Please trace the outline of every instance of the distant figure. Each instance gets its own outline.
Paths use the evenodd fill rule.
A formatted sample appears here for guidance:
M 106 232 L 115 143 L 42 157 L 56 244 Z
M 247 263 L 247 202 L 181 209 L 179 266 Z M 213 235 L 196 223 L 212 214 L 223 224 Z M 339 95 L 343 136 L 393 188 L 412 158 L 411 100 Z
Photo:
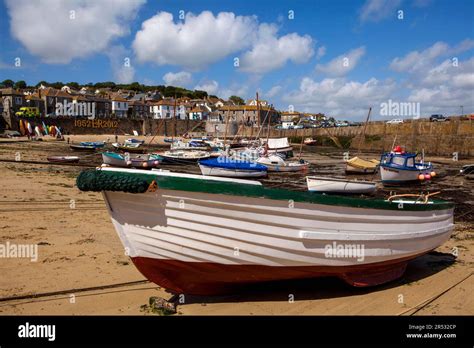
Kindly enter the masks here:
M 69 145 L 70 141 L 70 137 L 67 138 L 67 142 Z
M 115 143 L 119 142 L 118 141 L 118 135 L 115 135 Z

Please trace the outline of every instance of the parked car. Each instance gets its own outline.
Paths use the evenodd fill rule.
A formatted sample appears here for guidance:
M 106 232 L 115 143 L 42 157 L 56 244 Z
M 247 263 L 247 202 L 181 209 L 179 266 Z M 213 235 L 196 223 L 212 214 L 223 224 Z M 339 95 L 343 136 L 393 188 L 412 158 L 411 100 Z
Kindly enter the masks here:
M 301 124 L 297 124 L 299 125 L 296 125 L 292 128 L 295 129 L 302 129 L 305 127 Z
M 345 127 L 349 126 L 348 122 L 346 121 L 337 121 L 335 125 L 337 127 Z
M 434 114 L 429 117 L 430 122 L 441 122 L 448 121 L 450 120 L 446 117 L 440 114 Z
M 386 124 L 399 124 L 403 123 L 403 119 L 394 119 L 387 121 Z

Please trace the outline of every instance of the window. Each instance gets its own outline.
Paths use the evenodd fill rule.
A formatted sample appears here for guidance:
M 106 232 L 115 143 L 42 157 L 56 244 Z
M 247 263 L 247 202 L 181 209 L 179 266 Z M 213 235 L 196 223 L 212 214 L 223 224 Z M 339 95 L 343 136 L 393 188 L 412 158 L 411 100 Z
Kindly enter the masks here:
M 393 157 L 392 162 L 392 163 L 396 165 L 403 166 L 405 163 L 405 158 L 396 156 L 397 157 Z
M 410 158 L 408 158 L 407 161 L 406 165 L 409 167 L 414 167 L 414 158 L 412 157 Z

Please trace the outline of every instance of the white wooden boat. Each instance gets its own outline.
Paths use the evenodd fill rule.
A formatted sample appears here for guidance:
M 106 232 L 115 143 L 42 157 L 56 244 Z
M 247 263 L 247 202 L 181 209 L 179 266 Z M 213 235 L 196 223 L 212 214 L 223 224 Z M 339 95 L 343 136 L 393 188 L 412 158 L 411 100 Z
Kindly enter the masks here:
M 76 182 L 81 191 L 102 191 L 113 224 L 124 246 L 135 265 L 147 279 L 175 293 L 205 295 L 235 291 L 248 284 L 267 281 L 336 276 L 355 286 L 370 286 L 385 283 L 402 276 L 409 261 L 438 247 L 450 238 L 453 227 L 453 203 L 438 200 L 416 201 L 373 199 L 325 195 L 268 188 L 255 181 L 166 172 L 157 170 L 145 171 L 110 167 L 82 172 Z
M 309 146 L 313 146 L 317 144 L 317 140 L 312 138 L 305 138 L 304 140 L 304 144 Z
M 103 152 L 102 155 L 103 162 L 104 164 L 116 167 L 128 167 L 146 169 L 150 169 L 156 167 L 160 164 L 161 160 L 159 157 L 148 155 L 150 154 L 128 154 L 130 153 L 120 154 L 112 152 Z
M 332 193 L 355 194 L 373 194 L 376 190 L 376 182 L 357 180 L 348 180 L 344 179 L 334 178 L 315 176 L 307 176 L 307 186 L 309 191 L 323 193 Z
M 202 141 L 194 140 L 187 142 L 180 141 L 176 141 L 172 143 L 170 148 L 171 150 L 182 151 L 207 151 L 211 149 L 210 145 Z
M 257 163 L 265 166 L 269 172 L 290 172 L 303 171 L 308 169 L 308 162 L 304 161 L 287 161 L 283 160 L 280 156 L 274 155 L 270 155 L 268 156 L 263 156 L 258 159 Z
M 275 138 L 277 139 L 269 138 L 267 144 L 264 145 L 267 154 L 279 154 L 285 157 L 286 158 L 292 157 L 293 155 L 293 147 L 289 144 L 288 139 L 289 138 Z
M 166 163 L 182 164 L 195 163 L 202 159 L 206 159 L 210 157 L 209 153 L 205 151 L 196 151 L 172 150 L 159 154 L 163 157 L 163 161 Z
M 232 177 L 241 178 L 258 178 L 267 176 L 267 167 L 253 162 L 237 160 L 231 157 L 221 156 L 222 157 L 205 159 L 199 161 L 199 166 L 202 174 L 208 176 Z
M 379 162 L 379 161 L 374 159 L 370 160 L 365 160 L 360 158 L 356 156 L 346 161 L 346 173 L 359 174 L 374 174 L 377 170 Z

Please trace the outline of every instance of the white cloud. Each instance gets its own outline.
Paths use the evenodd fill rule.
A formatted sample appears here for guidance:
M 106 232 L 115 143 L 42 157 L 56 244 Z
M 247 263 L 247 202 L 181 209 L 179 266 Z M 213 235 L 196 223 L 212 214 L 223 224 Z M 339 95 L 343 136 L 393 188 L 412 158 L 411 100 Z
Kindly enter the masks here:
M 264 23 L 260 25 L 259 30 L 258 37 L 251 50 L 245 52 L 240 60 L 240 70 L 252 73 L 264 73 L 284 66 L 289 61 L 299 64 L 307 62 L 311 58 L 314 53 L 313 47 L 313 41 L 311 37 L 307 35 L 301 36 L 295 33 L 288 34 L 281 37 L 277 36 L 278 27 Z
M 188 72 L 182 71 L 175 73 L 170 72 L 166 73 L 163 77 L 163 79 L 166 85 L 174 86 L 185 87 L 192 83 L 192 74 Z
M 118 83 L 126 84 L 129 83 L 134 82 L 135 70 L 132 64 L 132 60 L 130 59 L 130 55 L 128 51 L 124 47 L 120 45 L 110 47 L 107 51 L 107 55 L 109 59 L 114 79 Z
M 232 84 L 228 87 L 219 89 L 218 95 L 223 98 L 226 99 L 233 95 L 238 96 L 244 99 L 245 100 L 247 96 L 248 92 L 248 86 L 246 85 Z
M 346 74 L 350 71 L 354 69 L 358 63 L 360 59 L 365 53 L 366 51 L 364 46 L 361 46 L 337 57 L 333 59 L 327 64 L 318 64 L 315 69 L 330 76 L 342 76 Z
M 194 87 L 195 90 L 200 90 L 205 91 L 209 94 L 213 94 L 214 95 L 217 93 L 219 85 L 217 81 L 213 80 L 209 80 L 211 81 L 206 81 Z
M 259 24 L 256 16 L 237 16 L 233 13 L 222 12 L 215 15 L 207 10 L 197 15 L 190 13 L 186 15 L 184 21 L 175 22 L 172 14 L 167 12 L 160 12 L 151 18 L 143 22 L 141 30 L 137 32 L 132 45 L 136 55 L 140 62 L 150 62 L 160 65 L 177 65 L 193 71 L 200 70 L 211 64 L 231 55 L 235 58 L 241 55 L 239 68 L 244 72 L 255 73 L 264 73 L 281 67 L 289 61 L 296 63 L 305 63 L 313 54 L 313 39 L 307 35 L 302 36 L 293 33 L 278 37 L 278 29 L 276 25 L 264 23 Z M 233 67 L 234 61 L 229 59 L 229 63 Z
M 392 80 L 388 80 L 382 81 L 372 78 L 364 82 L 350 81 L 344 78 L 326 78 L 319 82 L 305 76 L 301 81 L 299 89 L 290 93 L 283 98 L 284 101 L 293 106 L 297 110 L 311 112 L 322 112 L 330 116 L 337 117 L 344 119 L 361 119 L 366 114 L 369 107 L 379 105 L 380 103 L 389 99 L 397 89 L 396 83 Z
M 141 30 L 137 32 L 133 44 L 134 51 L 140 62 L 151 62 L 161 65 L 169 64 L 174 65 L 179 65 L 192 70 L 198 70 L 246 47 L 250 47 L 258 27 L 256 16 L 237 16 L 232 13 L 222 12 L 214 16 L 210 11 L 205 11 L 197 15 L 188 12 L 183 22 L 174 23 L 172 14 L 167 12 L 160 12 L 151 18 L 143 22 Z
M 125 36 L 129 33 L 129 21 L 135 17 L 140 6 L 145 3 L 145 0 L 72 0 L 65 1 L 45 0 L 30 1 L 26 0 L 6 0 L 6 5 L 10 18 L 10 30 L 13 37 L 21 42 L 30 53 L 41 58 L 44 62 L 49 63 L 68 64 L 73 58 L 83 58 L 95 53 L 103 52 L 114 39 Z
M 320 46 L 317 50 L 316 58 L 319 59 L 323 57 L 326 53 L 326 47 L 324 46 Z
M 281 92 L 282 88 L 283 87 L 279 85 L 275 85 L 277 86 L 274 86 L 268 91 L 263 95 L 268 98 L 272 98 L 274 97 Z
M 361 9 L 359 15 L 359 20 L 362 22 L 378 22 L 392 15 L 395 18 L 397 14 L 396 11 L 402 0 L 367 0 Z

